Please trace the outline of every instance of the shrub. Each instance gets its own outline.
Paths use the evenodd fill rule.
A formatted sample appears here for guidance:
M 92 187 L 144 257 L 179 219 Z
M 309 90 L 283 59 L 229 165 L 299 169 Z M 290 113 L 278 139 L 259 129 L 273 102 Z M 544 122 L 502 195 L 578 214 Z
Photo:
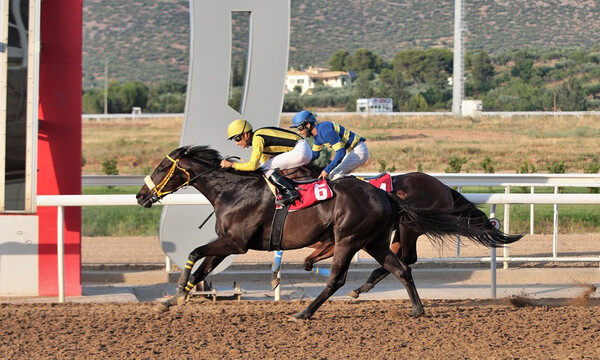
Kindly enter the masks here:
M 564 162 L 564 160 L 560 162 L 556 162 L 549 164 L 547 164 L 547 170 L 552 174 L 562 174 L 566 173 L 566 169 L 567 167 Z
M 114 159 L 105 159 L 101 164 L 103 172 L 107 175 L 118 175 L 119 171 L 117 167 L 117 159 L 113 158 Z
M 454 156 L 449 160 L 448 165 L 449 165 L 445 170 L 446 173 L 458 173 L 462 170 L 462 165 L 466 164 L 467 160 L 466 158 L 460 158 L 456 156 Z
M 485 173 L 493 173 L 495 172 L 494 165 L 497 162 L 492 161 L 489 156 L 485 156 L 484 160 L 481 162 L 480 163 L 481 168 L 483 169 Z

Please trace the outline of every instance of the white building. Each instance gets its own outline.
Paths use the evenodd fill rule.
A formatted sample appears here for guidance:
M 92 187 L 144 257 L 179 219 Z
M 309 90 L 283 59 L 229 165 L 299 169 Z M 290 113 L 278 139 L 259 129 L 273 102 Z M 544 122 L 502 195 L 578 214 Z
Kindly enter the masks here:
M 305 71 L 291 69 L 286 73 L 285 93 L 292 92 L 296 86 L 301 86 L 301 94 L 309 93 L 318 84 L 329 87 L 342 87 L 351 83 L 352 79 L 348 72 L 338 71 L 333 71 L 323 68 L 315 68 L 311 67 Z
M 356 104 L 356 111 L 359 112 L 377 113 L 388 112 L 393 112 L 393 100 L 390 98 L 364 98 L 360 99 L 357 99 Z

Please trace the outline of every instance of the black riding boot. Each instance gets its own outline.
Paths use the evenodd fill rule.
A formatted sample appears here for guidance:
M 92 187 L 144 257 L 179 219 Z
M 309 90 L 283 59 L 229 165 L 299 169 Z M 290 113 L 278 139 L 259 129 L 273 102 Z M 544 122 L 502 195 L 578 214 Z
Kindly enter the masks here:
M 270 181 L 279 189 L 282 196 L 282 198 L 275 201 L 275 205 L 286 205 L 291 203 L 295 200 L 299 198 L 299 194 L 294 187 L 288 180 L 287 178 L 276 172 L 273 172 L 271 176 L 269 176 Z

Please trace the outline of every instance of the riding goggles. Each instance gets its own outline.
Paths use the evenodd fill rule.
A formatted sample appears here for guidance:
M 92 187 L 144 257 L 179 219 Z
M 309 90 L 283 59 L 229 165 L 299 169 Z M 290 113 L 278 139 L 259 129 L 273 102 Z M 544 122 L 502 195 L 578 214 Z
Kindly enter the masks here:
M 305 122 L 300 125 L 296 127 L 298 131 L 302 131 L 307 128 L 308 122 L 305 121 Z

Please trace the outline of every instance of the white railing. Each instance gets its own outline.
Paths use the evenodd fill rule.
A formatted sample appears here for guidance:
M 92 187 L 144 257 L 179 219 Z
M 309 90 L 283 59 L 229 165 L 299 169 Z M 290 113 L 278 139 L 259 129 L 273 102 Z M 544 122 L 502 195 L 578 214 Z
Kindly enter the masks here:
M 59 302 L 64 302 L 65 298 L 64 269 L 64 239 L 63 235 L 64 223 L 64 206 L 97 206 L 120 205 L 138 205 L 134 194 L 129 195 L 37 195 L 37 206 L 57 206 L 57 245 L 58 267 Z M 463 194 L 468 200 L 475 203 L 492 205 L 491 217 L 495 217 L 495 204 L 600 204 L 600 194 Z M 202 194 L 174 194 L 161 200 L 161 205 L 209 205 L 207 200 Z M 496 250 L 492 248 L 490 258 L 461 258 L 460 261 L 489 261 L 492 274 L 491 284 L 492 298 L 496 297 Z M 600 262 L 600 256 L 585 258 L 574 258 L 568 261 L 587 261 Z M 530 261 L 529 258 L 510 258 L 505 254 L 504 261 Z M 454 261 L 455 259 L 441 258 L 436 261 Z M 552 256 L 551 261 L 560 261 Z M 530 258 L 536 261 L 540 261 L 540 258 Z
M 596 116 L 600 115 L 600 111 L 544 111 L 535 111 L 531 112 L 525 111 L 503 112 L 487 112 L 480 112 L 480 116 L 497 116 L 501 117 L 524 116 L 574 116 L 578 117 L 585 116 Z M 183 119 L 184 113 L 178 113 L 153 114 L 145 113 L 141 114 L 124 113 L 120 114 L 82 114 L 82 120 L 99 120 L 130 119 L 134 120 L 148 118 L 166 118 Z M 369 116 L 396 116 L 409 117 L 432 116 L 454 116 L 453 112 L 398 112 L 376 113 L 340 112 L 318 112 L 316 115 L 323 118 L 328 117 L 334 117 L 358 115 Z M 286 112 L 280 115 L 287 117 L 291 117 L 297 113 L 293 113 Z

